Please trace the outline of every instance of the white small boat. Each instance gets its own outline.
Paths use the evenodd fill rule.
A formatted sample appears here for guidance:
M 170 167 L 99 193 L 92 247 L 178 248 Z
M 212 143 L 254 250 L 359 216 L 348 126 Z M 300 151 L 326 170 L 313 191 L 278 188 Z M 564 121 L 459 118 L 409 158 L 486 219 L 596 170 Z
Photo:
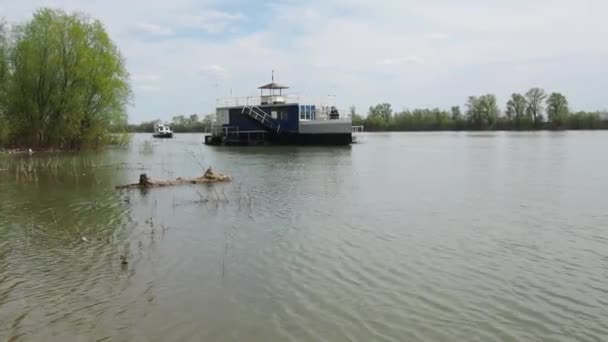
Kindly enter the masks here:
M 154 129 L 153 137 L 158 138 L 171 138 L 173 137 L 173 133 L 169 125 L 160 123 L 162 124 L 155 124 Z

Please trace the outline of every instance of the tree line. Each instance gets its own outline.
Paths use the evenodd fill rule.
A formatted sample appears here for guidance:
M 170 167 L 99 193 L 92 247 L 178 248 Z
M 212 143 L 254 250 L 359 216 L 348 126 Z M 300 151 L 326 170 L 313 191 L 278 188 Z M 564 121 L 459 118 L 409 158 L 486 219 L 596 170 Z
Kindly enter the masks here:
M 178 115 L 173 117 L 169 124 L 172 130 L 177 133 L 188 132 L 192 133 L 197 132 L 206 132 L 210 130 L 215 119 L 215 114 L 209 114 L 202 118 L 199 117 L 198 114 L 193 114 L 187 117 L 183 115 Z M 151 121 L 146 121 L 139 124 L 129 124 L 127 128 L 129 132 L 140 133 L 151 133 L 154 129 L 154 125 L 161 122 L 161 120 L 155 120 Z
M 78 149 L 84 147 L 97 147 L 109 142 L 112 138 L 111 132 L 120 127 L 126 127 L 127 119 L 126 109 L 132 95 L 125 62 L 116 46 L 108 35 L 102 23 L 80 13 L 67 13 L 60 10 L 38 9 L 30 21 L 11 27 L 0 20 L 0 144 L 5 145 L 47 148 Z
M 597 112 L 571 111 L 567 99 L 563 94 L 554 92 L 548 95 L 542 88 L 533 88 L 524 94 L 516 93 L 512 94 L 506 105 L 506 109 L 501 111 L 497 103 L 496 96 L 492 94 L 468 97 L 464 113 L 459 106 L 454 106 L 449 111 L 438 109 L 423 109 L 405 110 L 395 113 L 388 102 L 370 107 L 366 117 L 357 114 L 355 107 L 351 107 L 350 112 L 354 125 L 363 125 L 367 131 L 428 131 L 451 130 L 525 130 L 548 129 L 608 129 L 608 118 L 605 113 Z

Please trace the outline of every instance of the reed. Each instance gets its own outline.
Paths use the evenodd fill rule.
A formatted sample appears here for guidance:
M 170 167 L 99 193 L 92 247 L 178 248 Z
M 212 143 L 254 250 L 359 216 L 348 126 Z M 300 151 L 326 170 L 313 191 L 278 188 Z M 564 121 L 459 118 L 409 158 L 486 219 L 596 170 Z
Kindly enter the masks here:
M 147 140 L 145 141 L 139 145 L 139 152 L 140 154 L 149 155 L 154 153 L 155 149 L 155 145 L 150 141 Z

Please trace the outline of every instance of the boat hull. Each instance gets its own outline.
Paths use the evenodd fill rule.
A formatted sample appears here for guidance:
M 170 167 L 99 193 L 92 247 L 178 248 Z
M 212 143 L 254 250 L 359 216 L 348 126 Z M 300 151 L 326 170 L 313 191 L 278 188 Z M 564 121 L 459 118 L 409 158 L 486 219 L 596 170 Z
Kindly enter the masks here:
M 353 141 L 351 133 L 337 133 L 315 134 L 279 134 L 281 135 L 268 134 L 253 136 L 250 134 L 243 133 L 239 134 L 234 134 L 227 136 L 209 135 L 205 136 L 205 144 L 210 145 L 281 145 L 324 146 L 333 146 L 350 145 Z
M 173 137 L 173 133 L 154 133 L 153 136 L 155 138 L 171 138 Z

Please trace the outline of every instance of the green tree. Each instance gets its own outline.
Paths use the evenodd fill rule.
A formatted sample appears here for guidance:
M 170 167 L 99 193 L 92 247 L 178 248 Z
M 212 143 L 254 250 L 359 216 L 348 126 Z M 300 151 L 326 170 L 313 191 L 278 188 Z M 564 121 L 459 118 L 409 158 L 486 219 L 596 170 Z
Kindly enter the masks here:
M 349 108 L 349 114 L 351 118 L 357 115 L 356 112 L 356 107 L 353 105 L 352 104 Z
M 210 131 L 214 124 L 216 120 L 216 115 L 214 114 L 206 114 L 202 121 L 203 131 Z
M 526 109 L 526 114 L 532 117 L 534 127 L 539 128 L 543 120 L 543 102 L 547 96 L 544 90 L 540 88 L 532 88 L 525 94 L 527 106 Z
M 349 107 L 349 113 L 353 125 L 358 126 L 364 125 L 364 121 L 363 117 L 356 112 L 356 107 L 353 105 Z
M 201 122 L 197 114 L 191 114 L 188 119 L 188 125 L 193 128 L 198 127 L 200 127 Z
M 8 41 L 5 23 L 0 18 L 0 113 L 4 113 L 4 107 L 6 98 L 5 93 L 8 80 Z
M 554 93 L 551 93 L 547 99 L 547 112 L 548 120 L 550 121 L 554 128 L 562 128 L 567 121 L 569 113 L 568 102 L 565 96 L 560 93 Z
M 464 129 L 466 125 L 466 121 L 463 116 L 462 113 L 460 106 L 453 106 L 452 105 L 451 110 L 452 128 L 455 130 L 460 130 Z
M 124 60 L 101 23 L 82 14 L 69 14 L 60 10 L 42 9 L 35 12 L 33 19 L 25 24 L 17 27 L 16 41 L 10 55 L 11 74 L 7 92 L 7 116 L 12 128 L 12 137 L 15 143 L 33 146 L 51 146 L 67 148 L 94 147 L 107 140 L 112 126 L 126 125 L 126 108 L 131 96 L 131 92 Z
M 9 79 L 8 56 L 9 49 L 5 22 L 0 19 L 0 144 L 4 144 L 6 139 L 8 138 L 9 132 L 6 116 L 6 107 L 7 103 L 6 90 Z
M 459 120 L 462 116 L 462 115 L 461 111 L 460 106 L 452 106 L 451 109 L 451 116 L 452 120 Z
M 388 123 L 391 119 L 393 114 L 393 111 L 390 104 L 388 103 L 383 103 L 375 106 L 371 106 L 369 109 L 368 117 L 377 117 L 383 120 Z
M 526 116 L 526 111 L 527 105 L 526 98 L 522 95 L 518 93 L 512 93 L 511 97 L 507 103 L 505 114 L 508 120 L 514 123 L 516 129 L 520 129 L 524 120 Z
M 473 96 L 469 97 L 467 104 L 467 118 L 472 128 L 477 129 L 487 129 L 493 127 L 497 119 L 499 111 L 496 102 L 496 97 L 492 94 L 488 94 L 477 97 Z
M 589 129 L 608 128 L 607 126 L 602 127 L 602 121 L 598 112 L 590 112 L 578 111 L 580 112 L 573 113 L 567 117 L 567 125 L 568 129 Z M 603 124 L 605 125 L 608 123 L 604 122 Z

